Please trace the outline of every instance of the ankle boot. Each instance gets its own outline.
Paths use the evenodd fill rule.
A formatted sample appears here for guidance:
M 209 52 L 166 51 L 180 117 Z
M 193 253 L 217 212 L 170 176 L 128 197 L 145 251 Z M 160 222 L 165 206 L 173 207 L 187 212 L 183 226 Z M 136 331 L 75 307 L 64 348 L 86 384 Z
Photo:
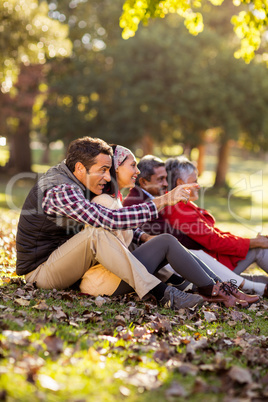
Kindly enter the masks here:
M 236 298 L 240 300 L 243 300 L 249 303 L 249 304 L 258 302 L 260 298 L 258 295 L 250 295 L 246 294 L 240 290 L 236 284 L 236 281 L 233 279 L 229 280 L 231 281 L 225 282 L 224 283 L 224 284 L 228 289 L 230 293 L 231 294 Z
M 243 300 L 238 300 L 235 296 L 231 295 L 226 285 L 222 283 L 218 282 L 214 285 L 210 285 L 205 287 L 200 287 L 198 288 L 198 292 L 202 295 L 205 301 L 220 303 L 222 303 L 227 307 L 232 307 L 236 306 L 240 304 L 243 308 L 248 307 L 248 302 L 247 302 Z

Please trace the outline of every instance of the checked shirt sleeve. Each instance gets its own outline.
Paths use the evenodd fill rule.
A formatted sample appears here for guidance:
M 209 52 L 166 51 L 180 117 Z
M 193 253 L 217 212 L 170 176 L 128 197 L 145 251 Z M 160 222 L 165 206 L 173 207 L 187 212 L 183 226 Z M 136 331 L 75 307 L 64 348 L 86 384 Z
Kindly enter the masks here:
M 59 215 L 66 216 L 77 221 L 96 227 L 102 227 L 108 230 L 125 229 L 136 228 L 147 221 L 158 217 L 157 209 L 155 205 L 152 201 L 150 202 L 131 207 L 125 207 L 118 210 L 111 210 L 100 205 L 91 202 L 85 198 L 81 188 L 72 185 L 65 184 L 58 186 L 56 186 L 47 191 L 43 199 L 42 206 L 45 213 L 54 216 Z
M 142 235 L 145 232 L 143 231 L 139 228 L 138 228 L 134 230 L 133 233 L 133 239 L 132 241 L 137 244 L 139 245 L 140 243 L 140 239 Z

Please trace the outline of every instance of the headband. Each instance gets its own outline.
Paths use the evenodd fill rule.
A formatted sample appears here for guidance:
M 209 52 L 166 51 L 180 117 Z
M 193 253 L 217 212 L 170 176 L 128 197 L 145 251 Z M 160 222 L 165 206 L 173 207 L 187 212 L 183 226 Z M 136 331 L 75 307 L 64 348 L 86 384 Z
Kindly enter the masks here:
M 117 145 L 114 151 L 114 153 L 113 157 L 115 170 L 120 166 L 129 155 L 132 155 L 132 152 L 128 149 L 122 146 L 118 145 Z

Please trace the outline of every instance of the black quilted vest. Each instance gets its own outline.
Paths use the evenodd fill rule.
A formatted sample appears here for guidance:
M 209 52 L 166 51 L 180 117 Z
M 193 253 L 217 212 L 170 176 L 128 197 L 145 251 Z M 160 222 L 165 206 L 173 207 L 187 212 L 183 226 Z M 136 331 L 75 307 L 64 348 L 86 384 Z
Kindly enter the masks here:
M 82 229 L 84 225 L 69 218 L 60 216 L 52 216 L 45 214 L 42 208 L 42 200 L 44 195 L 47 190 L 57 185 L 66 184 L 70 184 L 75 185 L 81 189 L 86 196 L 86 188 L 76 178 L 67 167 L 64 161 L 48 170 L 46 174 L 42 176 L 35 186 L 32 188 L 23 205 L 19 221 L 16 239 L 17 257 L 16 271 L 18 275 L 24 275 L 34 270 L 42 263 L 47 260 L 50 254 L 61 245 Z

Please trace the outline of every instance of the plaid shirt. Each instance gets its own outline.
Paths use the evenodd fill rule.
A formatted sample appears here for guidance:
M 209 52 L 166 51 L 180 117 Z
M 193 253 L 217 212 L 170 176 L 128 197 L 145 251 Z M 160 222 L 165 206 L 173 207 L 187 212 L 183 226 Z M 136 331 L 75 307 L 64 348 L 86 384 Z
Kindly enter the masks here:
M 131 207 L 125 207 L 118 210 L 111 210 L 100 205 L 93 203 L 86 199 L 82 191 L 78 186 L 66 184 L 52 187 L 51 189 L 46 192 L 42 202 L 42 206 L 45 213 L 52 216 L 59 215 L 66 216 L 77 221 L 96 227 L 102 227 L 107 230 L 114 230 L 135 229 L 134 234 L 133 241 L 138 243 L 141 236 L 144 232 L 137 228 L 140 225 L 150 220 L 157 218 L 158 214 L 156 206 L 152 201 Z

